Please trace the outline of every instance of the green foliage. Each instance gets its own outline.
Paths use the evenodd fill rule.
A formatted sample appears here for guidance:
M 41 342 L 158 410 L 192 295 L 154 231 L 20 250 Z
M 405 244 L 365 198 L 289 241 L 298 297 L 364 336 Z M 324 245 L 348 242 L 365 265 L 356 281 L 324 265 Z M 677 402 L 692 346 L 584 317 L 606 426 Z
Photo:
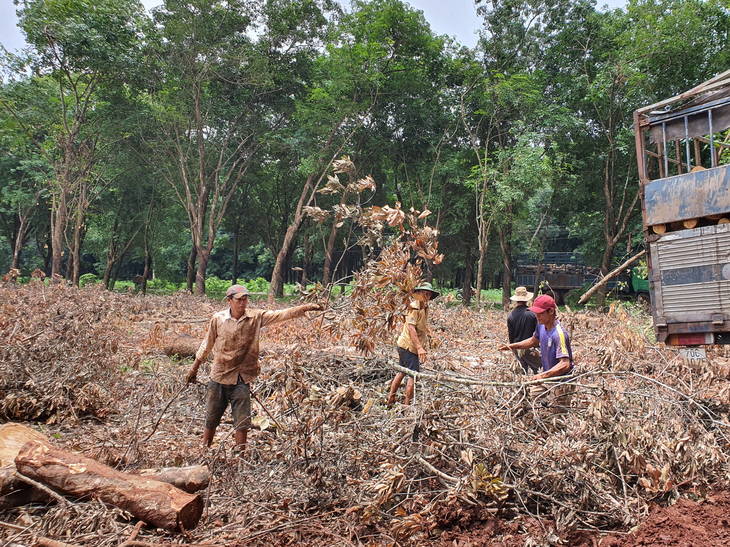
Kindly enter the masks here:
M 206 290 L 215 293 L 223 293 L 232 285 L 230 281 L 226 280 L 222 280 L 214 276 L 206 278 Z
M 8 269 L 20 234 L 20 268 L 26 276 L 35 267 L 48 268 L 49 246 L 60 269 L 73 254 L 74 226 L 78 226 L 82 266 L 92 263 L 98 276 L 120 264 L 123 279 L 141 272 L 146 260 L 157 278 L 147 283 L 150 291 L 174 291 L 183 283 L 192 247 L 207 261 L 207 290 L 222 293 L 235 274 L 254 292 L 268 292 L 269 278 L 308 178 L 316 182 L 334 156 L 358 157 L 357 179 L 370 174 L 379 183 L 373 195 L 315 195 L 317 207 L 329 211 L 340 205 L 365 208 L 367 200 L 434 212 L 427 222 L 438 231 L 444 262 L 431 273 L 452 287 L 484 250 L 483 275 L 490 286 L 506 260 L 522 251 L 536 255 L 546 237 L 546 250 L 583 250 L 590 265 L 600 265 L 608 249 L 625 249 L 629 234 L 634 244 L 642 238 L 640 208 L 632 205 L 637 189 L 632 110 L 686 90 L 728 67 L 730 17 L 724 0 L 630 0 L 626 10 L 598 11 L 591 2 L 562 0 L 499 0 L 476 3 L 485 28 L 476 49 L 458 48 L 448 37 L 436 36 L 421 13 L 400 0 L 356 0 L 346 12 L 328 0 L 239 1 L 227 0 L 166 0 L 150 20 L 137 0 L 19 0 L 20 24 L 34 50 L 27 56 L 2 55 L 4 77 L 0 89 L 0 266 Z M 343 217 L 329 216 L 322 225 L 299 227 L 284 268 L 307 266 L 308 280 L 320 281 L 331 233 L 335 258 L 345 255 L 337 275 L 350 276 L 368 257 L 347 255 L 363 234 Z M 51 218 L 68 228 L 51 242 Z M 481 294 L 488 302 L 500 302 L 499 290 Z M 302 275 L 288 270 L 285 276 L 290 282 Z
M 147 289 L 148 291 L 164 293 L 170 293 L 178 290 L 179 286 L 176 282 L 159 278 L 147 281 Z
M 132 281 L 125 280 L 123 281 L 116 281 L 113 289 L 117 292 L 123 292 L 137 289 Z
M 248 288 L 249 292 L 264 293 L 268 293 L 270 284 L 267 280 L 259 276 L 258 278 L 243 282 L 242 284 Z
M 79 283 L 79 287 L 84 287 L 88 285 L 96 285 L 99 281 L 98 277 L 92 273 L 88 273 L 80 276 Z

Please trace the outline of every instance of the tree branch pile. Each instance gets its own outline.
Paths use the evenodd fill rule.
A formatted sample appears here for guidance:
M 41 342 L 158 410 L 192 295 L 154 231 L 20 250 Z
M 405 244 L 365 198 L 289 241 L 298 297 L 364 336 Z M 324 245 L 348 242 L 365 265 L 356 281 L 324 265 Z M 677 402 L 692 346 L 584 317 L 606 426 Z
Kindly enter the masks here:
M 263 331 L 262 374 L 253 386 L 252 410 L 259 428 L 251 432 L 249 447 L 241 461 L 233 450 L 232 422 L 227 414 L 211 452 L 200 454 L 205 395 L 202 383 L 184 390 L 185 369 L 163 354 L 163 338 L 174 330 L 202 338 L 205 323 L 167 325 L 153 318 L 160 308 L 188 316 L 223 305 L 176 296 L 148 303 L 130 295 L 111 295 L 117 320 L 96 306 L 98 291 L 67 291 L 70 310 L 99 310 L 120 339 L 115 354 L 110 344 L 77 367 L 106 390 L 108 411 L 104 419 L 50 424 L 45 428 L 57 446 L 77 449 L 121 470 L 207 464 L 213 478 L 204 495 L 206 506 L 200 525 L 180 539 L 151 527 L 141 529 L 137 541 L 160 544 L 179 540 L 191 544 L 272 545 L 391 545 L 437 545 L 450 542 L 456 531 L 488 526 L 495 541 L 512 546 L 507 536 L 544 545 L 557 538 L 569 541 L 582 531 L 626 529 L 640 522 L 652 504 L 670 502 L 685 494 L 701 497 L 705 487 L 726 480 L 730 447 L 729 358 L 719 350 L 708 352 L 709 362 L 698 366 L 683 363 L 675 351 L 654 344 L 649 319 L 638 307 L 615 305 L 609 313 L 562 313 L 560 319 L 571 334 L 578 364 L 571 405 L 563 406 L 550 393 L 534 402 L 525 397 L 527 379 L 514 365 L 511 355 L 496 351 L 506 336 L 506 312 L 479 312 L 433 303 L 431 354 L 417 383 L 414 406 L 384 406 L 396 361 L 393 340 L 375 341 L 368 357 L 328 332 L 326 318 L 303 319 Z M 25 506 L 8 513 L 5 522 L 78 545 L 118 545 L 118 538 L 130 537 L 136 522 L 128 514 L 97 502 L 74 502 L 68 507 Z M 27 306 L 31 317 L 48 308 L 41 292 L 24 288 L 4 291 L 5 306 Z M 72 350 L 54 353 L 55 365 L 43 374 L 63 376 L 80 355 Z M 47 328 L 44 321 L 26 322 L 11 340 L 25 339 Z M 102 327 L 78 321 L 78 341 L 86 332 L 101 336 Z M 6 541 L 24 537 L 16 530 L 4 529 L 0 535 Z M 120 369 L 132 361 L 146 365 Z M 6 325 L 1 339 L 8 350 Z M 543 518 L 542 527 L 529 524 Z

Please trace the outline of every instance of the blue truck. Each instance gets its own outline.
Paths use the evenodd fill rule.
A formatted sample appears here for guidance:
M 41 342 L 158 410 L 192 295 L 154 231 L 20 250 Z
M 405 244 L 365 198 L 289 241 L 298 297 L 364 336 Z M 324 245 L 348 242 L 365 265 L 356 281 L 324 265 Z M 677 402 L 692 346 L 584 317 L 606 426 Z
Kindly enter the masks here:
M 586 286 L 596 283 L 600 277 L 600 269 L 586 265 L 581 253 L 555 252 L 546 252 L 541 261 L 539 276 L 541 291 L 547 294 L 551 294 L 559 305 L 564 304 L 566 294 L 572 290 L 584 290 Z M 648 282 L 643 276 L 639 268 L 635 268 L 629 272 L 618 276 L 605 283 L 609 292 L 614 291 L 620 298 L 633 298 L 648 305 L 650 300 Z M 517 286 L 534 287 L 537 273 L 537 258 L 525 254 L 517 257 L 514 277 Z
M 675 346 L 699 346 L 730 343 L 730 164 L 730 143 L 725 142 L 730 126 L 730 70 L 680 95 L 642 108 L 633 113 L 649 285 L 655 333 L 658 341 Z

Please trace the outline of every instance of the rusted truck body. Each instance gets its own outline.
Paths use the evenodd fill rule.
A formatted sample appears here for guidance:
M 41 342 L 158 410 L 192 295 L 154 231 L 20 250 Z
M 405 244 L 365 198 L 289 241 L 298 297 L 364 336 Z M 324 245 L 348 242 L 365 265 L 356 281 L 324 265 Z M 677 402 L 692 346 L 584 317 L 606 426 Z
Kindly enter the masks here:
M 730 70 L 682 94 L 635 111 L 634 121 L 649 282 L 655 333 L 658 341 L 677 346 L 696 346 L 730 343 L 730 164 L 730 146 L 722 132 L 730 128 Z

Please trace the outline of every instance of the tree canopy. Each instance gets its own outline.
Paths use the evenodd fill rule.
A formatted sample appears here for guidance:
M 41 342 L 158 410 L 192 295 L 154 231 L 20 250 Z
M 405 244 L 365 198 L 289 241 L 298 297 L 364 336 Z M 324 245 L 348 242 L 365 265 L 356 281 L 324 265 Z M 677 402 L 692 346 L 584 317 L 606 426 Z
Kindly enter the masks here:
M 37 268 L 80 285 L 83 274 L 97 276 L 111 289 L 117 279 L 152 280 L 205 295 L 210 279 L 266 279 L 273 299 L 287 282 L 340 283 L 367 262 L 361 225 L 351 221 L 353 208 L 373 205 L 432 212 L 425 224 L 438 231 L 444 260 L 426 265 L 423 275 L 448 286 L 504 287 L 504 301 L 509 298 L 516 256 L 551 251 L 582 251 L 587 261 L 607 273 L 629 244 L 641 243 L 632 111 L 681 92 L 728 68 L 730 11 L 722 0 L 630 0 L 626 8 L 600 12 L 592 1 L 542 0 L 475 2 L 475 13 L 483 24 L 478 45 L 472 50 L 433 32 L 424 15 L 401 0 L 354 1 L 345 7 L 331 0 L 167 0 L 149 15 L 138 0 L 23 0 L 18 3 L 19 25 L 31 48 L 22 54 L 3 53 L 0 98 L 0 268 L 18 268 L 24 276 Z M 346 156 L 354 167 L 333 177 L 332 164 Z M 376 183 L 367 191 L 352 191 L 367 176 Z

